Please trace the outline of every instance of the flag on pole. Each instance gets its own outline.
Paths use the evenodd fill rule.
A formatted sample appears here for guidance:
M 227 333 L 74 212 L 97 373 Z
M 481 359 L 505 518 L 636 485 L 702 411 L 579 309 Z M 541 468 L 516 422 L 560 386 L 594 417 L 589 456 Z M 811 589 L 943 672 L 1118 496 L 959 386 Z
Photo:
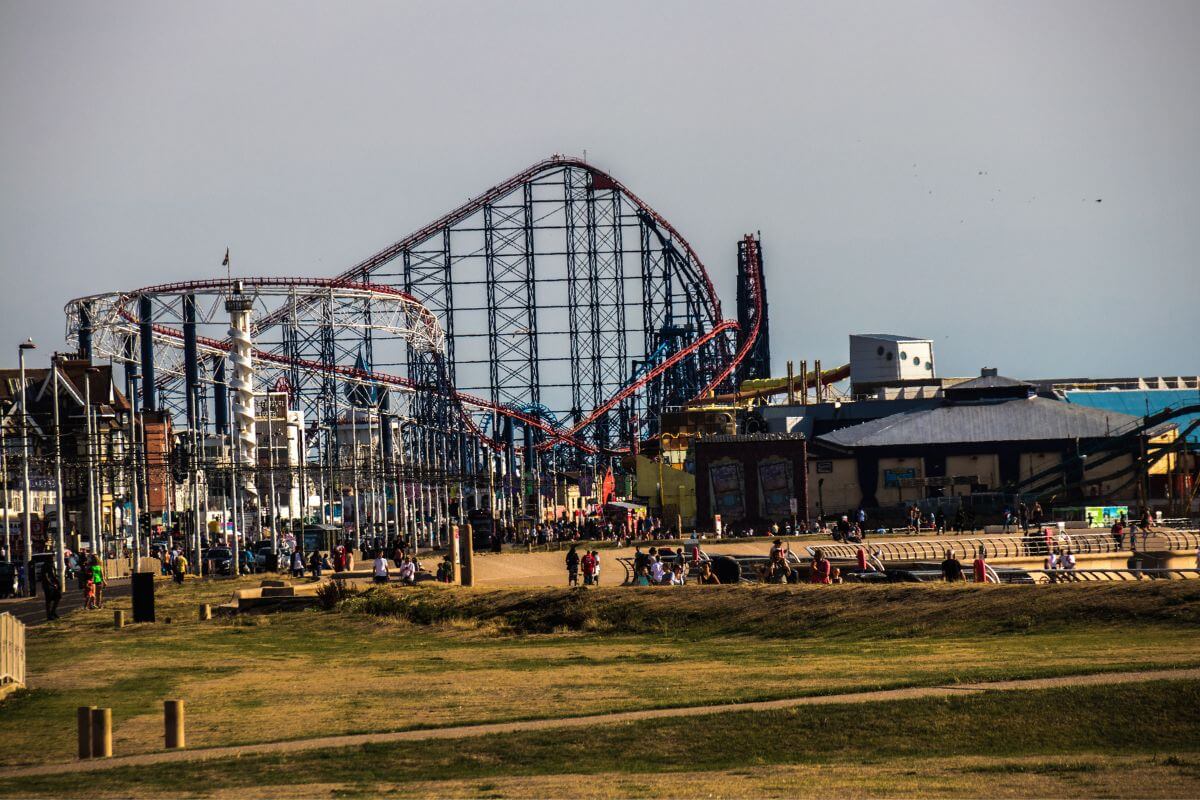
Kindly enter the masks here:
M 228 247 L 227 247 L 222 264 L 222 266 L 230 266 L 230 252 Z

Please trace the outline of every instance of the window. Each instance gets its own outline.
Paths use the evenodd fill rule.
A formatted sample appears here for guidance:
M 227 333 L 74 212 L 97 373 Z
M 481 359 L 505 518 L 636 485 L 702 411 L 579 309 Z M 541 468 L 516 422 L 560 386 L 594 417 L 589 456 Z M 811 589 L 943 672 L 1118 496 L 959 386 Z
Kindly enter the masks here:
M 893 353 L 889 351 L 886 355 L 886 360 L 891 361 L 893 358 Z
M 907 359 L 907 355 L 905 351 L 901 351 L 900 354 L 900 358 L 902 361 Z
M 919 357 L 914 357 L 913 360 L 913 364 L 916 366 L 920 366 L 921 361 Z
M 883 346 L 881 346 L 877 348 L 877 355 L 879 356 L 883 356 L 885 351 Z
M 932 371 L 932 362 L 927 361 L 925 365 L 926 370 L 928 371 Z

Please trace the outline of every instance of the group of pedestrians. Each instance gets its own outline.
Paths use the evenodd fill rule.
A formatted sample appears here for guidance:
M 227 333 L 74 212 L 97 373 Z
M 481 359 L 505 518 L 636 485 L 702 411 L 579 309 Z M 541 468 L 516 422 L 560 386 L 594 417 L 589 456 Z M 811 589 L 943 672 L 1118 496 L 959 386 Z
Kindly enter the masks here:
M 578 586 L 580 573 L 583 575 L 583 585 L 592 586 L 598 586 L 600 581 L 601 564 L 598 550 L 584 550 L 581 557 L 576 544 L 571 544 L 565 559 L 568 576 L 568 586 Z

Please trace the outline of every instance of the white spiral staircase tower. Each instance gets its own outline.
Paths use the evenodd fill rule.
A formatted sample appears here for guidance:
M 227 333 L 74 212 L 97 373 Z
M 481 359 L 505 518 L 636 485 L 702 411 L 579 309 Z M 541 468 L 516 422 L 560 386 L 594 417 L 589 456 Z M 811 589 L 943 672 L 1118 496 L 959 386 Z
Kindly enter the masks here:
M 233 367 L 233 373 L 231 383 L 233 420 L 240 464 L 248 468 L 243 471 L 243 489 L 254 497 L 258 495 L 253 468 L 257 466 L 258 455 L 254 398 L 254 378 L 255 372 L 252 357 L 253 349 L 250 331 L 250 313 L 253 306 L 253 299 L 243 293 L 243 286 L 239 280 L 225 303 L 230 316 L 229 333 L 231 344 L 229 357 Z

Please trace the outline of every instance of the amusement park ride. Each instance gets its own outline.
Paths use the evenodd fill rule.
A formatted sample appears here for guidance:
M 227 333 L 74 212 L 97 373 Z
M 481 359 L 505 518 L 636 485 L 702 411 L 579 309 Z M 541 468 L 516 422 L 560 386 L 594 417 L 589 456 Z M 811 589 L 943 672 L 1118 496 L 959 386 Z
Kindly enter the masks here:
M 78 298 L 66 304 L 68 339 L 84 357 L 123 363 L 130 393 L 139 384 L 141 410 L 164 415 L 199 440 L 228 442 L 227 464 L 195 462 L 209 473 L 235 469 L 239 459 L 248 503 L 263 492 L 262 422 L 255 423 L 255 396 L 267 391 L 284 396 L 302 444 L 299 465 L 323 476 L 326 489 L 350 482 L 332 474 L 346 460 L 373 464 L 384 495 L 400 498 L 399 513 L 381 513 L 399 529 L 462 515 L 471 507 L 526 514 L 541 509 L 541 486 L 554 486 L 555 474 L 608 468 L 636 442 L 656 437 L 662 411 L 734 388 L 734 380 L 768 376 L 765 293 L 759 239 L 747 235 L 739 244 L 738 320 L 725 320 L 709 274 L 690 245 L 669 222 L 612 176 L 581 160 L 557 156 L 532 166 L 332 278 L 235 278 L 181 282 Z

